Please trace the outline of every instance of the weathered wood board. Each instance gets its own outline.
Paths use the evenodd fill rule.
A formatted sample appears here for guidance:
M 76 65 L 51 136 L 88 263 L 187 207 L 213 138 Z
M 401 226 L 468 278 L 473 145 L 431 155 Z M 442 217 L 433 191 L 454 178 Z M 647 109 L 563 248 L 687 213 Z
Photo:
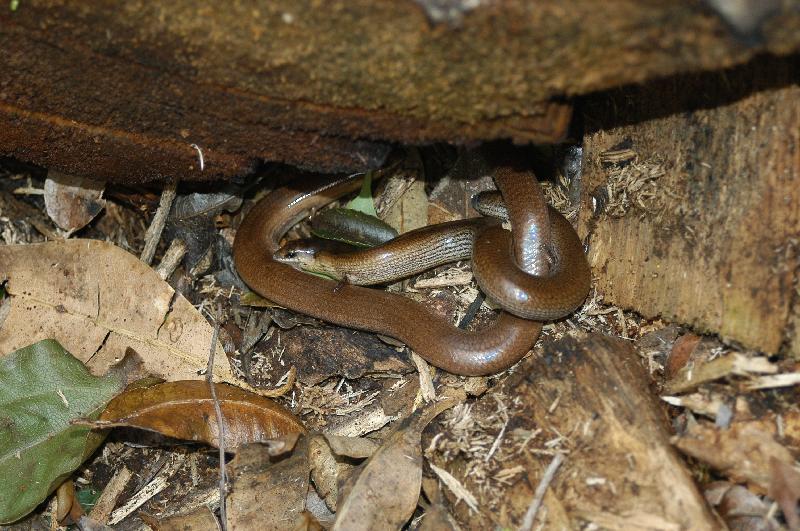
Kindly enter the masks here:
M 795 57 L 784 60 L 766 59 L 718 74 L 684 77 L 660 83 L 624 89 L 586 101 L 585 112 L 591 133 L 585 137 L 580 233 L 588 236 L 590 261 L 606 301 L 653 317 L 658 315 L 772 354 L 783 350 L 800 356 L 798 280 L 800 276 L 800 90 L 800 61 Z
M 491 2 L 424 0 L 301 0 L 215 2 L 211 0 L 66 2 L 58 0 L 26 0 L 0 12 L 0 153 L 69 173 L 128 182 L 170 177 L 211 180 L 251 173 L 265 159 L 328 172 L 379 166 L 387 152 L 383 140 L 415 144 L 437 141 L 464 142 L 510 137 L 520 142 L 553 142 L 565 136 L 571 108 L 562 98 L 685 71 L 719 68 L 741 63 L 764 51 L 784 55 L 800 48 L 800 1 L 766 0 L 727 11 L 713 9 L 714 2 L 613 0 L 599 4 L 594 0 L 500 0 Z

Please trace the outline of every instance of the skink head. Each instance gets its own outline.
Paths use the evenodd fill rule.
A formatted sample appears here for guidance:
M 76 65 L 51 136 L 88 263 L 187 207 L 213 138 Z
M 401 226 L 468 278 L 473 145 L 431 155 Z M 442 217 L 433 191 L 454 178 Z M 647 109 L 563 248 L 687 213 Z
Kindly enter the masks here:
M 342 254 L 355 249 L 353 246 L 337 241 L 314 238 L 291 240 L 279 248 L 273 255 L 273 260 L 307 271 L 322 274 L 337 279 L 336 270 L 326 267 L 325 255 Z
M 324 245 L 313 239 L 300 239 L 288 242 L 278 249 L 273 255 L 273 259 L 279 262 L 288 264 L 305 269 L 309 266 L 313 266 L 317 252 L 321 250 Z

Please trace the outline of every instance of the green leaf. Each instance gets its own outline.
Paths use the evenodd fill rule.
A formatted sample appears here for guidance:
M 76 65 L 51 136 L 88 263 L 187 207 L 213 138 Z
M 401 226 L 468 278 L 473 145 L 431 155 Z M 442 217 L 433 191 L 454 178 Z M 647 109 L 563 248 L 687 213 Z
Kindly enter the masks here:
M 377 217 L 377 213 L 375 209 L 371 190 L 372 172 L 366 172 L 359 195 L 349 202 L 347 204 L 345 208 L 358 211 L 373 217 Z
M 85 512 L 89 512 L 96 504 L 100 496 L 102 491 L 91 487 L 87 487 L 76 491 L 76 497 L 79 503 Z
M 93 452 L 104 437 L 84 426 L 70 425 L 71 421 L 80 418 L 97 418 L 107 402 L 123 389 L 124 384 L 121 376 L 109 376 L 98 377 L 91 375 L 83 364 L 53 340 L 44 340 L 0 358 L 0 479 L 0 523 L 12 522 L 26 515 L 40 503 L 74 470 Z

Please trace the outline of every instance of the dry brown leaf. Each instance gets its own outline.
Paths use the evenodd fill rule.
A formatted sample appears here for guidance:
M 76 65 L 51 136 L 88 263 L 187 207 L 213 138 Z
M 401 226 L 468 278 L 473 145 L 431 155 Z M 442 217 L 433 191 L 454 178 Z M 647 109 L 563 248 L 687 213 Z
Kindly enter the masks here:
M 188 380 L 160 384 L 149 387 L 129 390 L 116 397 L 109 403 L 96 425 L 100 427 L 117 426 L 133 427 L 157 432 L 170 437 L 187 440 L 204 442 L 216 447 L 220 443 L 213 402 L 208 385 L 205 381 Z M 245 444 L 275 439 L 291 433 L 304 433 L 305 429 L 301 422 L 287 409 L 268 399 L 236 387 L 225 384 L 216 384 L 216 392 L 225 423 L 225 450 L 233 450 Z
M 187 513 L 180 514 L 161 519 L 156 518 L 142 513 L 139 514 L 140 518 L 151 528 L 155 531 L 208 531 L 221 529 L 219 522 L 211 509 L 206 506 L 201 506 Z
M 715 507 L 717 512 L 723 518 L 729 529 L 736 531 L 767 531 L 774 528 L 766 517 L 769 508 L 758 496 L 742 486 L 720 481 L 708 485 L 704 491 L 704 495 L 710 504 Z
M 404 233 L 428 225 L 428 198 L 425 192 L 425 179 L 420 175 L 414 182 L 407 186 L 400 197 L 384 213 L 382 219 L 400 233 Z
M 343 489 L 344 501 L 339 508 L 333 530 L 342 530 L 399 529 L 407 522 L 417 505 L 422 475 L 422 456 L 420 438 L 421 432 L 413 423 L 407 424 L 390 436 L 376 453 L 351 477 L 350 484 Z
M 339 494 L 339 486 L 343 479 L 349 477 L 355 466 L 351 459 L 364 459 L 373 454 L 378 447 L 376 443 L 368 439 L 356 437 L 348 437 L 329 434 L 311 436 L 309 443 L 309 458 L 311 470 L 311 477 L 320 496 L 331 511 L 336 511 Z
M 309 439 L 309 461 L 312 480 L 319 495 L 324 501 L 329 510 L 335 512 L 337 508 L 337 503 L 339 492 L 339 478 L 349 474 L 354 465 L 337 459 L 324 437 L 317 435 Z
M 726 429 L 719 428 L 710 423 L 700 422 L 691 425 L 684 434 L 672 438 L 672 443 L 683 452 L 708 464 L 736 483 L 746 482 L 759 493 L 767 493 L 772 477 L 771 458 L 783 463 L 793 464 L 794 460 L 790 451 L 776 440 L 769 423 L 764 421 L 736 422 Z
M 105 202 L 102 198 L 104 187 L 104 183 L 82 177 L 64 174 L 50 170 L 44 185 L 44 197 L 47 214 L 61 229 L 71 233 L 87 225 L 105 207 Z
M 108 242 L 76 239 L 41 244 L 0 246 L 0 275 L 7 279 L 6 290 L 10 297 L 0 305 L 0 356 L 42 339 L 53 338 L 84 363 L 94 375 L 103 374 L 131 347 L 141 356 L 149 373 L 167 380 L 192 379 L 205 368 L 212 336 L 212 328 L 199 312 L 182 295 L 178 294 L 149 267 L 132 255 Z M 217 380 L 236 382 L 222 347 L 218 344 L 215 358 L 214 375 Z
M 681 336 L 676 339 L 668 356 L 665 368 L 665 375 L 667 379 L 671 379 L 678 375 L 678 373 L 688 362 L 692 353 L 695 349 L 700 341 L 701 337 L 691 333 L 688 333 Z
M 269 352 L 279 352 L 281 362 L 296 368 L 299 381 L 307 385 L 316 385 L 336 375 L 341 375 L 348 379 L 356 379 L 368 374 L 379 372 L 402 373 L 412 369 L 407 356 L 377 339 L 374 334 L 328 326 L 299 326 L 290 329 L 277 331 L 261 343 L 261 348 Z M 320 356 L 320 352 L 331 353 Z
M 77 500 L 73 482 L 70 477 L 57 488 L 56 495 L 57 504 L 56 519 L 60 525 L 64 526 L 77 523 L 84 514 L 83 508 Z
M 800 518 L 797 513 L 798 505 L 798 500 L 800 500 L 800 472 L 790 464 L 771 458 L 770 463 L 772 471 L 772 478 L 769 487 L 769 496 L 778 502 L 783 512 L 789 528 L 792 531 L 798 531 L 800 528 Z
M 299 440 L 291 456 L 277 463 L 272 463 L 269 453 L 262 445 L 255 444 L 242 447 L 230 465 L 231 491 L 227 498 L 228 529 L 232 531 L 304 529 L 314 529 L 304 512 L 309 485 L 308 439 L 304 437 Z
M 422 478 L 422 463 L 421 434 L 426 425 L 438 414 L 467 398 L 461 390 L 460 395 L 434 403 L 404 420 L 400 426 L 366 462 L 358 467 L 341 492 L 345 499 L 340 502 L 333 530 L 345 530 L 400 529 L 413 514 L 418 502 Z
M 332 451 L 337 455 L 352 458 L 361 459 L 370 457 L 379 447 L 377 443 L 372 440 L 359 437 L 349 437 L 326 433 L 324 436 Z

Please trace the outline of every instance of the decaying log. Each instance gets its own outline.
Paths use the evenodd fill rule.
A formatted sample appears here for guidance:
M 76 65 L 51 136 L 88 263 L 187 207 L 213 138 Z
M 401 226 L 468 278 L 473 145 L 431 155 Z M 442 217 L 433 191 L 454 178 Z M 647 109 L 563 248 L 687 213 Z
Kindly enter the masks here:
M 800 273 L 800 126 L 800 61 L 796 56 L 781 60 L 767 58 L 723 73 L 693 76 L 615 91 L 587 102 L 585 111 L 591 132 L 585 139 L 582 207 L 579 232 L 590 237 L 590 261 L 606 301 L 632 309 L 648 317 L 661 316 L 769 353 L 786 350 L 800 356 L 800 298 L 796 289 Z
M 733 11 L 717 2 L 611 0 L 600 6 L 593 0 L 578 0 L 565 4 L 559 0 L 501 0 L 490 2 L 424 0 L 282 1 L 247 0 L 228 4 L 210 1 L 65 3 L 57 0 L 28 0 L 0 13 L 0 153 L 70 173 L 128 182 L 166 177 L 208 179 L 246 174 L 262 160 L 280 161 L 318 170 L 362 169 L 380 164 L 387 150 L 381 139 L 413 143 L 511 138 L 521 142 L 549 142 L 562 138 L 571 112 L 559 98 L 691 70 L 722 68 L 745 61 L 760 52 L 788 53 L 800 47 L 800 14 L 797 0 L 748 2 Z
M 648 385 L 650 380 L 637 353 L 629 343 L 600 334 L 582 334 L 543 344 L 543 356 L 526 359 L 506 380 L 497 392 L 481 398 L 470 413 L 476 419 L 498 412 L 499 395 L 519 402 L 518 409 L 510 413 L 495 456 L 501 470 L 492 471 L 492 477 L 500 477 L 506 471 L 521 467 L 525 471 L 503 486 L 490 489 L 482 488 L 475 473 L 465 473 L 464 466 L 476 466 L 466 461 L 443 463 L 436 453 L 427 456 L 440 467 L 447 468 L 477 497 L 479 513 L 472 513 L 461 503 L 453 509 L 461 524 L 470 529 L 484 529 L 492 527 L 518 528 L 544 471 L 557 452 L 564 452 L 564 460 L 550 484 L 540 513 L 547 529 L 575 529 L 590 521 L 609 529 L 713 529 L 719 526 L 683 463 L 670 443 L 666 417 Z M 533 439 L 519 434 L 541 430 Z

